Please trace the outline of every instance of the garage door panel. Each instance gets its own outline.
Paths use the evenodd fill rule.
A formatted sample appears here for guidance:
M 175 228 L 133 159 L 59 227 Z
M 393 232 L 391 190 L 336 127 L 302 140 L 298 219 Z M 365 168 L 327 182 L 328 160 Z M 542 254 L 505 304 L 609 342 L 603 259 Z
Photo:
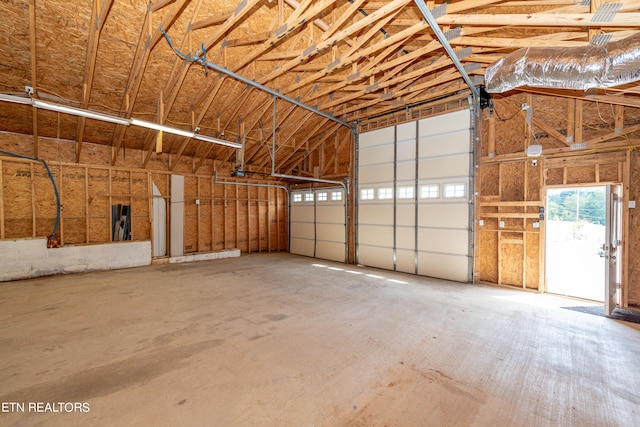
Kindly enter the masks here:
M 437 252 L 460 255 L 468 255 L 468 230 L 435 229 L 429 228 L 420 228 L 418 231 L 418 248 L 422 251 Z
M 415 161 L 404 161 L 398 163 L 398 166 L 396 174 L 398 183 L 398 185 L 412 185 L 415 180 Z M 401 183 L 401 181 L 410 181 L 405 184 Z
M 316 215 L 316 221 L 321 222 L 330 222 L 344 224 L 344 205 L 337 206 L 321 205 L 319 201 L 317 208 Z
M 345 254 L 345 247 L 344 243 L 331 242 L 323 241 L 318 241 L 316 247 L 316 257 L 329 260 L 344 262 Z
M 396 227 L 396 244 L 397 248 L 409 250 L 415 250 L 415 227 Z
M 421 204 L 419 207 L 419 225 L 427 227 L 442 228 L 452 228 L 467 229 L 469 221 L 469 210 L 467 204 L 455 204 Z
M 296 254 L 312 257 L 314 256 L 314 241 L 305 239 L 295 238 L 291 238 L 290 243 L 290 252 Z
M 375 226 L 361 225 L 359 232 L 359 242 L 366 245 L 384 246 L 393 247 L 393 228 L 386 226 Z
M 393 204 L 379 204 L 362 206 L 360 207 L 358 216 L 360 224 L 385 225 L 393 226 Z
M 394 140 L 394 128 L 384 128 L 364 133 L 359 135 L 359 140 L 358 142 L 361 149 L 365 149 L 365 148 L 386 143 L 393 142 Z
M 314 208 L 312 203 L 306 204 L 299 203 L 293 206 L 292 206 L 290 218 L 292 222 L 297 221 L 310 222 L 314 222 Z
M 415 226 L 415 204 L 404 204 L 398 203 L 396 207 L 396 224 L 399 226 Z
M 367 266 L 376 267 L 384 269 L 393 270 L 393 249 L 389 247 L 385 248 L 381 247 L 376 247 L 364 245 L 359 245 L 359 263 Z
M 389 163 L 390 158 L 392 161 L 394 154 L 394 149 L 393 145 L 387 145 L 383 146 L 378 146 L 367 149 L 361 151 L 361 154 L 359 158 L 359 163 L 361 166 L 376 165 L 374 164 Z
M 376 151 L 369 154 L 364 149 L 358 153 L 364 155 L 365 164 L 358 172 L 360 189 L 374 187 L 376 199 L 380 187 L 394 187 L 394 201 L 358 201 L 358 261 L 364 264 L 411 273 L 416 273 L 416 255 L 420 257 L 418 274 L 467 282 L 469 272 L 468 252 L 470 238 L 468 197 L 444 198 L 445 184 L 464 184 L 465 193 L 469 193 L 471 149 L 470 138 L 470 110 L 462 110 L 388 128 L 389 142 L 386 147 L 376 147 Z M 439 192 L 435 199 L 419 198 L 421 185 L 438 185 Z M 408 191 L 401 187 L 413 188 L 414 197 L 406 199 L 398 198 L 400 194 L 406 195 Z M 456 195 L 461 195 L 460 187 L 447 187 L 449 193 L 454 190 Z M 374 160 L 381 162 L 386 155 L 389 160 L 383 164 L 373 164 Z M 381 227 L 374 227 L 375 224 L 385 224 Z M 395 152 L 392 149 L 395 136 Z M 378 145 L 383 145 L 382 141 L 378 138 Z M 370 134 L 366 140 L 373 141 Z
M 307 239 L 315 239 L 315 234 L 314 227 L 313 223 L 309 223 L 291 222 L 291 233 L 292 237 L 297 237 Z
M 419 179 L 429 179 L 451 177 L 457 177 L 455 176 L 466 177 L 469 173 L 469 164 L 468 155 L 455 155 L 455 156 L 426 159 L 421 159 L 419 167 Z
M 345 227 L 340 224 L 335 224 L 319 223 L 316 224 L 317 238 L 319 240 L 324 240 L 344 243 L 345 233 Z
M 418 252 L 418 274 L 428 276 L 463 282 L 468 282 L 468 257 L 464 256 L 438 254 Z
M 399 271 L 408 273 L 415 274 L 415 252 L 412 250 L 408 250 L 398 249 L 396 252 L 396 270 Z
M 460 111 L 423 119 L 419 121 L 419 133 L 420 137 L 441 134 L 461 130 L 470 130 L 470 117 L 469 110 L 462 110 Z
M 396 155 L 397 161 L 406 161 L 408 160 L 413 162 L 415 158 L 416 154 L 416 144 L 415 139 L 408 141 L 398 142 L 396 146 L 397 148 Z
M 397 126 L 397 141 L 403 141 L 408 140 L 415 141 L 416 131 L 416 126 L 415 122 L 410 122 L 412 123 L 408 123 L 402 124 Z
M 454 154 L 467 153 L 469 152 L 470 146 L 469 135 L 467 131 L 460 131 L 447 134 L 442 134 L 420 139 L 420 157 L 436 157 Z
M 359 177 L 360 187 L 365 188 L 368 183 L 393 182 L 393 168 L 391 164 L 383 165 L 360 167 Z

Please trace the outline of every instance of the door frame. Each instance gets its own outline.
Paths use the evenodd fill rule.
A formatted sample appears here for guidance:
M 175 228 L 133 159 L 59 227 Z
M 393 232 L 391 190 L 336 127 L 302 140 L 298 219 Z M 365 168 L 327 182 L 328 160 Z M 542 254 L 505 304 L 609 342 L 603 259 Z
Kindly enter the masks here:
M 600 186 L 607 187 L 608 185 L 620 187 L 622 201 L 621 210 L 622 244 L 621 245 L 622 257 L 619 261 L 621 268 L 621 282 L 619 299 L 620 303 L 620 308 L 626 308 L 626 292 L 627 285 L 625 271 L 625 264 L 627 260 L 626 253 L 627 236 L 625 232 L 626 228 L 628 211 L 627 206 L 627 198 L 628 192 L 626 192 L 624 183 L 619 181 L 602 181 L 600 182 L 549 185 L 545 185 L 541 191 L 541 195 L 544 208 L 544 219 L 541 223 L 541 237 L 540 254 L 542 267 L 541 272 L 542 277 L 540 289 L 540 293 L 548 293 L 547 286 L 547 279 L 546 256 L 547 237 L 546 224 L 548 209 L 547 203 L 548 195 L 547 189 L 558 189 L 583 188 Z M 610 200 L 606 200 L 607 205 Z M 610 225 L 606 223 L 606 228 Z M 604 267 L 608 268 L 608 264 Z M 606 299 L 607 295 L 603 295 Z

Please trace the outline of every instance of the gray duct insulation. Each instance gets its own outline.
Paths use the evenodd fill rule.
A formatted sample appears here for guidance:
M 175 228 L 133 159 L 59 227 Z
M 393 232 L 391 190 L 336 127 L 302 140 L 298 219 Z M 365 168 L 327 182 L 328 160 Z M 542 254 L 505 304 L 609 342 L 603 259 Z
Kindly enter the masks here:
M 520 86 L 580 90 L 611 87 L 640 80 L 640 32 L 632 36 L 616 41 L 610 42 L 603 46 L 591 45 L 580 47 L 547 48 L 535 47 L 520 49 L 504 57 L 486 69 L 485 82 L 487 92 L 498 93 L 508 91 Z

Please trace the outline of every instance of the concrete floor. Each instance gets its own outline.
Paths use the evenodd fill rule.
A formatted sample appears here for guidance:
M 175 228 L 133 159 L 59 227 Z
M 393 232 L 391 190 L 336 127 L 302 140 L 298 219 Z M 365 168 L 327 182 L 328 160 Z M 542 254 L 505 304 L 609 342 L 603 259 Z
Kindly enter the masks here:
M 0 403 L 25 402 L 25 412 L 0 412 L 0 425 L 237 426 L 520 426 L 634 426 L 640 417 L 640 326 L 560 308 L 578 305 L 578 301 L 502 288 L 457 283 L 327 262 L 285 254 L 260 254 L 216 261 L 36 279 L 0 284 Z M 87 402 L 87 412 L 38 412 L 29 412 L 29 402 Z

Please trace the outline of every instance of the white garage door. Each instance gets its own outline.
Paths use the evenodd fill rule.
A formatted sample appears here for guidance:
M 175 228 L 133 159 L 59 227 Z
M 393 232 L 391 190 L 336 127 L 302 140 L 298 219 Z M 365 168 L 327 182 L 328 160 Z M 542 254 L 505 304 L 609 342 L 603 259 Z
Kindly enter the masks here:
M 291 195 L 290 224 L 290 252 L 302 255 L 336 261 L 345 262 L 346 256 L 346 247 L 345 238 L 346 220 L 345 209 L 346 197 L 343 188 L 323 188 L 303 191 L 292 191 Z
M 359 138 L 358 161 L 358 210 L 357 261 L 361 264 L 423 275 L 467 282 L 471 280 L 470 245 L 471 238 L 470 217 L 471 154 L 470 110 L 465 110 L 361 134 Z

